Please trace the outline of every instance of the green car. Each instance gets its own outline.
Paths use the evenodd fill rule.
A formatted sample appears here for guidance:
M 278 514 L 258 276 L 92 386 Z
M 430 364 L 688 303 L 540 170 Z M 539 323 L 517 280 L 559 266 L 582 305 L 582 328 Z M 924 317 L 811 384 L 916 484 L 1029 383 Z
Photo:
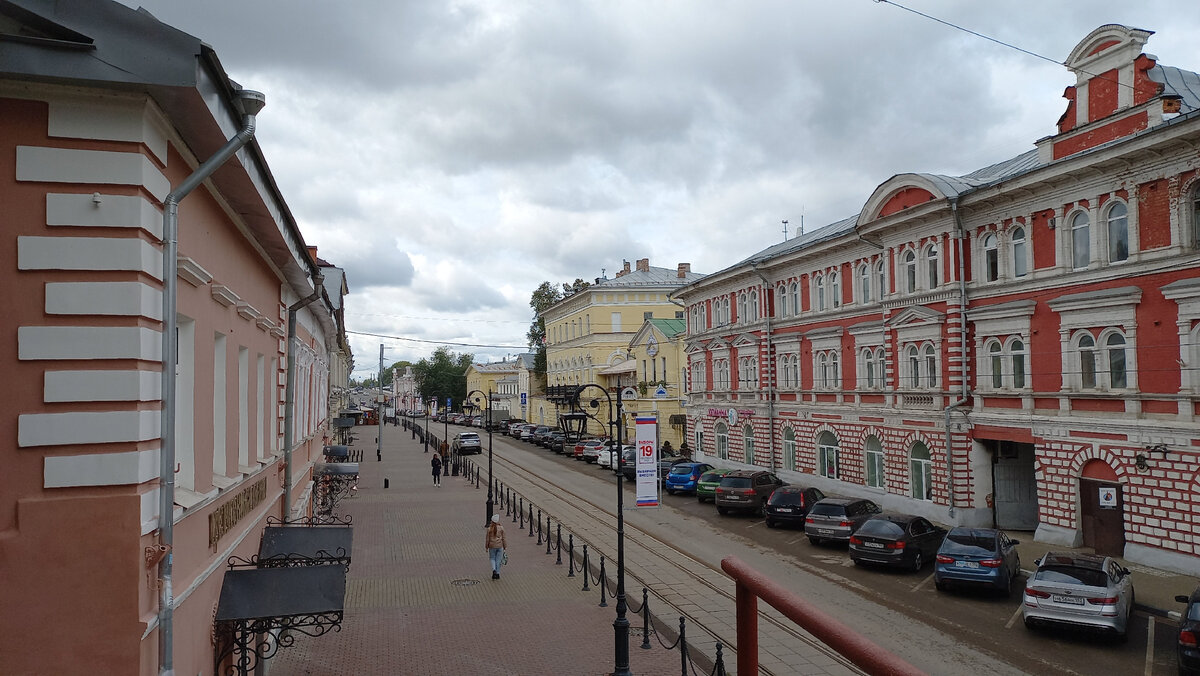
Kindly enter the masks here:
M 719 484 L 722 476 L 729 473 L 734 470 L 722 468 L 715 468 L 701 475 L 696 485 L 695 493 L 698 501 L 702 503 L 708 501 L 713 501 L 715 498 L 715 489 Z

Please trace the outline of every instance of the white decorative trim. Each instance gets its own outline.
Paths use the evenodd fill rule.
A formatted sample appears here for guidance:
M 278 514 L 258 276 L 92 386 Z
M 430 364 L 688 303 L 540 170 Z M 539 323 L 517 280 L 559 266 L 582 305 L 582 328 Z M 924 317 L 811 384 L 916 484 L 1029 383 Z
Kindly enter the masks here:
M 206 270 L 193 259 L 182 255 L 177 255 L 177 277 L 196 287 L 209 283 L 213 278 L 212 274 Z
M 52 488 L 138 484 L 159 478 L 159 448 L 139 451 L 66 456 L 49 456 L 44 458 L 44 488 Z
M 71 96 L 67 95 L 49 99 L 47 131 L 50 137 L 108 140 L 142 143 L 163 163 L 167 163 L 167 141 L 164 135 L 151 121 L 145 98 L 89 97 Z
M 50 315 L 94 315 L 139 316 L 160 321 L 162 312 L 162 291 L 139 282 L 62 282 L 45 284 L 45 312 Z
M 211 295 L 217 302 L 224 306 L 229 307 L 234 305 L 240 301 L 240 297 L 226 286 L 214 283 L 211 287 Z
M 24 447 L 145 441 L 158 438 L 159 434 L 160 411 L 142 411 L 73 412 L 50 414 L 24 414 L 19 416 L 18 445 Z
M 281 327 L 275 324 L 269 331 L 270 335 L 274 336 L 282 340 L 286 335 L 286 331 Z
M 132 359 L 161 362 L 161 332 L 142 327 L 99 327 L 27 326 L 18 328 L 18 358 L 22 360 L 96 359 Z
M 47 225 L 56 226 L 119 228 L 140 228 L 161 240 L 163 213 L 144 197 L 137 196 L 91 193 L 72 194 L 48 193 L 46 197 Z
M 161 399 L 161 373 L 156 371 L 128 370 L 89 370 L 85 371 L 45 371 L 44 376 L 43 399 L 46 403 L 109 401 L 157 401 Z
M 129 185 L 143 187 L 159 200 L 164 200 L 170 189 L 168 180 L 150 159 L 139 153 L 133 153 L 26 146 L 18 146 L 16 150 L 16 180 L 21 181 L 61 183 Z
M 256 320 L 263 315 L 250 305 L 242 300 L 237 303 L 237 313 L 244 318 L 252 320 Z
M 47 237 L 18 236 L 18 270 L 125 271 L 142 272 L 156 279 L 162 279 L 162 255 L 160 250 L 147 242 L 137 239 L 127 238 Z
M 158 517 L 159 511 L 159 489 L 157 486 L 139 495 L 140 503 L 141 535 L 145 535 L 155 530 L 159 527 Z
M 1136 327 L 1136 308 L 1142 298 L 1142 288 L 1130 286 L 1069 294 L 1047 301 L 1049 308 L 1060 315 L 1060 331 L 1065 331 L 1102 326 L 1121 326 L 1127 329 Z
M 275 323 L 264 315 L 259 317 L 255 321 L 256 325 L 261 329 L 269 332 L 275 327 Z

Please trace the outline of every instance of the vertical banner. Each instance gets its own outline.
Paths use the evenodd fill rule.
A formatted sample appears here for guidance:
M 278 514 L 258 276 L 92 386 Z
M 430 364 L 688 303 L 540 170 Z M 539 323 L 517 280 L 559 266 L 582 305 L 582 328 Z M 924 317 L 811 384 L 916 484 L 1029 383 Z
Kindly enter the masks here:
M 658 461 L 656 416 L 651 416 L 640 416 L 636 418 L 636 452 L 635 457 L 636 507 L 658 507 Z

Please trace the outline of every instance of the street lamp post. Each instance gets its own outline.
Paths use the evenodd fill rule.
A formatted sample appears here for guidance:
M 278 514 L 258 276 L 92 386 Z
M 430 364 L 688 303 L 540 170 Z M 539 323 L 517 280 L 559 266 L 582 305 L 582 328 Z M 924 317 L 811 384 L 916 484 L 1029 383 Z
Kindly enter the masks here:
M 443 466 L 444 471 L 443 476 L 450 476 L 449 458 L 448 421 L 451 408 L 449 399 L 448 399 L 443 419 L 444 421 L 444 437 L 442 443 L 447 452 L 442 454 Z M 440 447 L 438 452 L 441 453 Z
M 425 425 L 423 431 L 424 454 L 429 452 L 429 427 L 430 419 L 429 415 L 433 402 L 431 401 L 425 405 Z
M 493 463 L 492 400 L 493 395 L 490 386 L 486 398 L 487 412 L 487 420 L 486 425 L 488 432 L 488 491 L 486 499 L 486 518 L 485 525 L 490 522 L 494 512 L 493 479 Z M 478 397 L 472 399 L 472 395 L 478 394 L 482 396 L 483 392 L 479 390 L 474 390 L 466 396 L 470 400 L 478 402 Z
M 613 623 L 614 631 L 614 653 L 615 663 L 613 676 L 631 676 L 629 665 L 629 631 L 630 623 L 626 617 L 627 605 L 625 589 L 623 506 L 623 487 L 622 418 L 623 414 L 621 390 L 618 386 L 616 400 L 616 418 L 611 419 L 613 400 L 607 389 L 597 384 L 589 383 L 578 387 L 574 397 L 574 404 L 583 411 L 579 404 L 582 392 L 588 388 L 598 388 L 609 401 L 610 425 L 615 425 L 617 464 L 617 573 L 616 618 Z M 599 409 L 599 398 L 589 401 L 589 408 Z

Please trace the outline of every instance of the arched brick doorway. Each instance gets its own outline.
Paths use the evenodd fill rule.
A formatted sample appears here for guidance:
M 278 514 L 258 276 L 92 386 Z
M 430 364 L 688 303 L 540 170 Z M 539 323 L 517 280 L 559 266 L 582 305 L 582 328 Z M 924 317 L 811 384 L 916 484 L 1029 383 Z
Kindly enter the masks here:
M 1094 549 L 1096 553 L 1113 556 L 1123 556 L 1125 541 L 1125 532 L 1123 510 L 1123 492 L 1116 473 L 1104 460 L 1093 459 L 1082 468 L 1079 483 L 1081 530 L 1083 545 Z

